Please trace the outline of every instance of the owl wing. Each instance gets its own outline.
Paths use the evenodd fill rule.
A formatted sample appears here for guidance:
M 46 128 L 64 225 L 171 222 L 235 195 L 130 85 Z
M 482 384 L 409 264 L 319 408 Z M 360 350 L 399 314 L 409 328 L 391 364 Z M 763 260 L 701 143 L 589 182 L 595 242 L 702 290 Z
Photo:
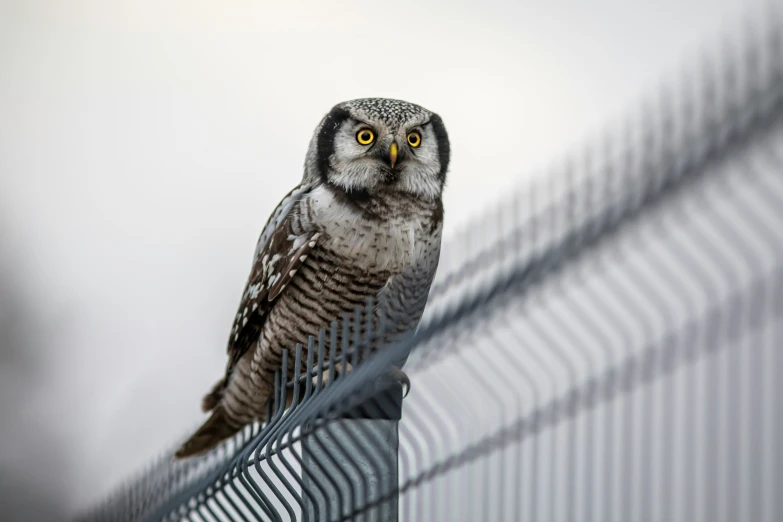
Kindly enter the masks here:
M 258 339 L 269 311 L 274 301 L 282 292 L 304 262 L 311 250 L 316 245 L 321 233 L 316 231 L 295 233 L 293 223 L 296 214 L 292 210 L 309 188 L 300 186 L 288 194 L 281 202 L 273 213 L 263 231 L 259 240 L 251 272 L 245 287 L 230 335 L 227 349 L 229 358 L 225 376 L 202 401 L 202 409 L 207 412 L 215 407 L 236 365 L 242 357 Z

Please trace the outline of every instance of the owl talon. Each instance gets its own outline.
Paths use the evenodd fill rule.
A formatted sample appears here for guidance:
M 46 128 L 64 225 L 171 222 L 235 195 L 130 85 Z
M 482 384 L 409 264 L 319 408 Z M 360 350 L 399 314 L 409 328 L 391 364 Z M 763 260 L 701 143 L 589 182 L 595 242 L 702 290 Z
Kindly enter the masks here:
M 406 373 L 401 370 L 401 369 L 396 367 L 392 367 L 388 373 L 390 377 L 401 384 L 403 388 L 403 398 L 406 397 L 409 392 L 411 387 L 411 383 L 409 378 Z

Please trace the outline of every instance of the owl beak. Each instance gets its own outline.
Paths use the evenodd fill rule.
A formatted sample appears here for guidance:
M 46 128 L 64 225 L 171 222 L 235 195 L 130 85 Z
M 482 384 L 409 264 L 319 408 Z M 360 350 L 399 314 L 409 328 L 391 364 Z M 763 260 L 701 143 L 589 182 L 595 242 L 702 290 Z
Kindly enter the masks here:
M 398 152 L 398 147 L 396 143 L 396 141 L 392 141 L 392 142 L 389 149 L 391 167 L 394 168 L 395 165 L 397 160 Z

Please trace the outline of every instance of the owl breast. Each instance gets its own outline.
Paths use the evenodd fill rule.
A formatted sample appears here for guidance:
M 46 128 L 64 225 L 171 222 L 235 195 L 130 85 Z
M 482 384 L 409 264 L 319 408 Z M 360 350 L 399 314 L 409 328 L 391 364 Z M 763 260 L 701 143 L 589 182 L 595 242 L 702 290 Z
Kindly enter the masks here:
M 347 204 L 332 192 L 322 186 L 312 192 L 305 205 L 311 220 L 323 234 L 322 246 L 340 257 L 342 261 L 361 271 L 400 273 L 417 264 L 426 253 L 429 241 L 432 237 L 435 205 L 426 203 L 417 198 L 396 197 L 363 203 L 363 206 Z
M 387 335 L 372 346 L 373 350 L 400 333 L 414 329 L 421 317 L 438 260 L 440 245 L 440 226 L 433 228 L 433 210 L 424 208 L 410 209 L 398 204 L 385 215 L 369 218 L 315 189 L 309 198 L 301 202 L 300 214 L 303 227 L 315 226 L 320 233 L 318 242 L 283 292 L 277 297 L 265 320 L 255 347 L 247 352 L 238 365 L 237 374 L 249 404 L 262 408 L 274 385 L 274 374 L 282 365 L 282 351 L 300 344 L 306 349 L 309 336 L 317 337 L 320 329 L 352 316 L 357 307 L 365 306 L 369 297 L 376 300 L 384 299 L 388 328 Z M 338 355 L 342 337 L 342 329 L 338 327 Z M 376 307 L 372 321 L 377 325 L 379 312 Z M 264 411 L 254 411 L 257 417 L 263 417 Z M 293 374 L 293 363 L 289 367 L 289 375 Z
M 365 305 L 367 298 L 376 296 L 393 275 L 389 270 L 366 270 L 351 264 L 340 253 L 321 247 L 313 250 L 268 314 L 250 362 L 249 373 L 259 396 L 268 396 L 272 390 L 274 373 L 281 367 L 283 349 L 292 349 L 298 342 L 306 348 L 309 335 L 317 338 L 320 328 L 327 327 L 331 322 L 352 314 L 356 307 Z M 338 334 L 338 342 L 342 341 L 341 330 Z M 289 373 L 293 374 L 293 364 Z

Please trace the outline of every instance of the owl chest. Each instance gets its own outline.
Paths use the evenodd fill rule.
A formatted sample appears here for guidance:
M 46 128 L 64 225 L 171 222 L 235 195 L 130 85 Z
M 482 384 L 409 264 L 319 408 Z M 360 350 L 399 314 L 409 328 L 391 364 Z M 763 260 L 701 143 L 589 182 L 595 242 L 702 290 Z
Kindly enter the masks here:
M 278 353 L 299 343 L 306 345 L 309 335 L 317 338 L 320 328 L 328 327 L 331 322 L 353 314 L 356 309 L 365 305 L 368 298 L 376 298 L 391 276 L 390 272 L 361 270 L 351 265 L 333 252 L 319 246 L 314 248 L 293 279 L 276 301 L 268 314 L 262 330 L 256 357 L 260 364 L 266 353 Z
M 417 246 L 420 227 L 416 223 L 400 221 L 401 222 L 359 223 L 344 222 L 333 223 L 325 227 L 322 248 L 341 260 L 344 264 L 361 273 L 372 274 L 378 273 L 393 274 L 400 273 L 415 263 L 421 251 Z

